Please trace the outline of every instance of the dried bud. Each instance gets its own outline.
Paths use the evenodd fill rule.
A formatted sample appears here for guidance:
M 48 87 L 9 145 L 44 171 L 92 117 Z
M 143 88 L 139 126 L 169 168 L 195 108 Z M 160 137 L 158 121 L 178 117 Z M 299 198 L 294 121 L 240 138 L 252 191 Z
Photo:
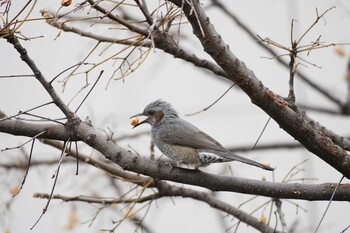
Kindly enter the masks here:
M 266 216 L 262 214 L 259 218 L 259 221 L 265 224 L 267 223 L 267 217 Z
M 335 51 L 339 56 L 343 57 L 347 54 L 346 53 L 342 46 L 337 45 L 336 47 L 335 45 Z
M 270 166 L 270 162 L 267 161 L 263 161 L 262 164 L 266 166 Z
M 139 122 L 139 118 L 135 117 L 134 117 L 130 119 L 130 123 L 132 126 L 136 126 Z
M 69 6 L 70 4 L 71 6 L 72 0 L 61 0 L 61 5 L 65 7 Z
M 17 185 L 13 185 L 12 187 L 11 185 L 9 192 L 10 190 L 11 195 L 13 196 L 17 194 L 19 190 L 19 186 Z

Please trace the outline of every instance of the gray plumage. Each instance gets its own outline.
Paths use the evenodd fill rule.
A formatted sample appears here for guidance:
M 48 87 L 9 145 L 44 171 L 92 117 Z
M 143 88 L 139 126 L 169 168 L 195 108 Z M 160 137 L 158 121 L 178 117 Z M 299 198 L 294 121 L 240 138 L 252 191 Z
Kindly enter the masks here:
M 169 103 L 161 100 L 156 100 L 145 107 L 143 113 L 132 116 L 134 117 L 142 115 L 147 116 L 147 118 L 133 127 L 136 127 L 144 123 L 149 123 L 152 127 L 151 132 L 153 141 L 160 151 L 165 155 L 178 163 L 192 165 L 196 168 L 209 165 L 210 163 L 236 161 L 241 162 L 268 170 L 275 170 L 270 167 L 240 156 L 233 153 L 224 148 L 220 143 L 190 123 L 180 118 L 176 112 Z

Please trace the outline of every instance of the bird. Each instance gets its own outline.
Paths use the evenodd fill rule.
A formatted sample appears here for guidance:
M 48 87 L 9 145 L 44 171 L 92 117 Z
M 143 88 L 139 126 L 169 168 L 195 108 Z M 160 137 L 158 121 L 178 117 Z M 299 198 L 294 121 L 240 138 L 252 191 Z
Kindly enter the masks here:
M 179 117 L 178 112 L 167 102 L 159 99 L 152 102 L 145 107 L 143 112 L 132 116 L 130 119 L 137 119 L 133 124 L 133 129 L 147 122 L 151 127 L 151 134 L 153 142 L 162 153 L 171 159 L 175 161 L 177 165 L 183 164 L 194 167 L 196 169 L 210 165 L 211 163 L 215 163 L 237 161 L 267 170 L 273 171 L 274 168 L 257 162 L 235 154 L 223 147 L 220 143 L 210 136 L 202 131 L 192 124 L 185 120 Z M 141 116 L 147 116 L 144 120 L 139 123 L 138 119 Z

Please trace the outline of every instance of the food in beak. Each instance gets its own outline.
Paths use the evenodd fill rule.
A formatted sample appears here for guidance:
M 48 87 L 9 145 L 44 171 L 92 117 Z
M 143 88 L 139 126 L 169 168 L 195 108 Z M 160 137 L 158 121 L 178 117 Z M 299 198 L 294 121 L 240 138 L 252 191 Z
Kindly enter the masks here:
M 130 120 L 130 124 L 135 127 L 135 126 L 139 124 L 139 118 L 137 117 L 132 117 Z

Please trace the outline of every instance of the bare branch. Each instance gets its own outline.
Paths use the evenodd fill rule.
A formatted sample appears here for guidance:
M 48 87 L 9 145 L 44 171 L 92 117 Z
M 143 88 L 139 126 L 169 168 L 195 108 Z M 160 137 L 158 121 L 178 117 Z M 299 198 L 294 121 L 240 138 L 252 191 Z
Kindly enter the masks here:
M 298 77 L 315 90 L 342 108 L 343 104 L 342 101 L 331 92 L 322 87 L 318 84 L 312 81 L 311 78 L 307 77 L 307 75 L 300 71 L 297 72 Z M 255 41 L 257 40 L 257 37 L 255 33 L 236 16 L 225 7 L 220 1 L 221 0 L 212 0 L 213 4 L 214 5 L 220 8 L 220 10 L 232 19 L 237 25 L 241 27 L 244 32 L 246 32 L 249 37 Z M 274 57 L 276 61 L 283 65 L 284 67 L 288 68 L 289 66 L 288 61 L 287 63 L 284 59 L 283 61 L 280 56 L 278 56 L 276 52 L 267 45 L 263 43 L 259 43 L 257 44 L 268 52 Z
M 331 10 L 335 9 L 336 7 L 334 6 L 326 10 L 320 15 L 319 16 L 318 11 L 316 7 L 316 16 L 317 16 L 315 20 L 311 25 L 303 34 L 299 39 L 297 42 L 298 45 L 304 37 L 309 33 L 309 31 L 313 29 L 313 28 L 324 15 Z
M 46 212 L 48 208 L 53 195 L 53 193 L 55 189 L 57 182 L 59 173 L 63 158 L 64 158 L 65 150 L 68 142 L 66 140 L 64 143 L 64 147 L 61 152 L 60 159 L 58 163 L 57 169 L 56 170 L 52 178 L 54 179 L 53 185 L 47 202 L 41 214 L 37 220 L 34 224 L 30 229 L 31 230 L 37 225 L 43 216 Z
M 271 117 L 269 117 L 264 126 L 257 139 L 253 145 L 250 150 L 254 150 L 256 147 L 261 138 L 267 127 L 271 119 Z
M 314 232 L 315 233 L 316 233 L 321 225 L 321 223 L 322 223 L 325 216 L 328 211 L 329 208 L 333 200 L 335 194 L 337 190 L 341 184 L 341 183 L 344 178 L 344 177 L 343 175 L 335 188 L 334 187 L 334 192 L 333 192 L 328 204 L 325 211 L 322 216 L 321 219 L 318 224 Z
M 175 187 L 177 186 L 172 186 L 164 182 L 160 182 L 157 186 L 159 190 L 162 195 L 186 197 L 201 201 L 202 201 L 208 204 L 212 207 L 222 211 L 231 215 L 235 217 L 241 221 L 249 225 L 262 232 L 279 232 L 270 227 L 264 223 L 260 222 L 258 219 L 231 205 L 217 199 L 211 195 L 205 192 L 201 192 L 190 189 Z
M 226 72 L 228 79 L 234 82 L 250 97 L 252 102 L 258 106 L 274 119 L 283 129 L 305 146 L 306 149 L 318 156 L 350 179 L 350 155 L 342 148 L 336 144 L 311 124 L 307 119 L 305 112 L 301 115 L 297 113 L 300 110 L 296 108 L 290 108 L 290 104 L 267 88 L 261 82 L 249 68 L 232 53 L 209 21 L 208 17 L 197 0 L 192 0 L 193 5 L 196 9 L 206 36 L 204 39 L 198 24 L 198 19 L 191 17 L 191 5 L 185 4 L 183 10 L 191 24 L 195 34 L 201 42 L 204 49 Z M 172 0 L 173 3 L 181 7 L 181 1 Z
M 144 29 L 142 29 L 131 24 L 127 21 L 113 14 L 108 10 L 105 9 L 99 5 L 99 1 L 96 2 L 92 0 L 87 0 L 92 7 L 98 11 L 104 14 L 110 19 L 123 25 L 130 30 L 146 37 L 148 36 L 148 31 Z
M 38 137 L 39 138 L 52 139 L 57 140 L 64 141 L 68 139 L 70 134 L 64 126 L 60 124 L 51 124 L 47 123 L 43 124 L 37 123 L 31 123 L 20 120 L 16 120 L 8 119 L 10 120 L 0 121 L 0 132 L 20 136 L 20 135 L 24 136 L 33 137 L 42 132 L 47 131 Z M 78 140 L 78 138 L 72 135 L 72 141 Z
M 285 220 L 285 216 L 283 212 L 282 211 L 282 201 L 279 199 L 274 199 L 275 204 L 277 208 L 277 213 L 281 222 L 282 226 L 282 231 L 284 232 L 288 232 L 287 225 Z
M 145 17 L 147 21 L 147 22 L 149 25 L 153 25 L 153 19 L 150 14 L 148 10 L 147 5 L 145 1 L 142 2 L 142 5 L 139 0 L 134 0 Z
M 19 188 L 15 194 L 14 193 L 13 197 L 17 196 L 20 191 L 21 191 L 26 180 L 26 178 L 28 174 L 31 163 L 32 156 L 34 147 L 34 145 L 36 138 L 46 132 L 44 131 L 43 131 L 32 138 L 32 142 L 29 156 L 28 161 L 25 172 L 22 182 Z
M 201 171 L 172 167 L 167 164 L 140 157 L 126 150 L 109 140 L 102 134 L 98 132 L 88 123 L 82 121 L 77 130 L 78 135 L 74 138 L 75 141 L 80 139 L 100 152 L 107 158 L 116 163 L 124 169 L 155 178 L 204 187 L 214 191 L 227 191 L 281 198 L 295 199 L 316 200 L 328 200 L 332 194 L 335 184 L 326 183 L 317 185 L 305 184 L 287 184 L 253 180 L 235 177 L 227 177 L 210 174 Z M 48 132 L 40 136 L 58 140 L 67 140 L 64 135 L 68 136 L 64 126 L 56 125 L 50 128 L 44 127 L 38 124 L 19 122 L 11 127 L 7 132 L 24 136 L 31 136 L 35 132 L 40 133 L 44 129 L 48 129 Z M 350 199 L 350 187 L 347 185 L 341 185 L 335 195 L 334 200 L 343 200 L 345 201 Z M 8 120 L 0 123 L 0 132 L 4 132 L 2 126 L 12 120 Z M 102 165 L 107 169 L 115 169 L 115 167 L 110 165 Z M 24 128 L 29 128 L 31 135 L 26 135 L 27 131 L 22 131 Z M 71 152 L 74 157 L 75 153 Z
M 82 30 L 72 26 L 68 26 L 64 23 L 59 22 L 55 16 L 46 9 L 44 9 L 40 11 L 42 15 L 46 20 L 48 24 L 60 30 L 66 31 L 67 32 L 71 32 L 80 35 L 80 36 L 90 38 L 96 40 L 100 42 L 105 42 L 115 44 L 131 45 L 136 46 L 150 47 L 152 43 L 145 41 L 144 41 L 139 37 L 134 40 L 126 39 L 118 39 L 88 32 Z
M 181 187 L 177 187 L 173 185 L 169 185 L 168 183 L 162 181 L 156 182 L 156 186 L 160 192 L 142 197 L 130 199 L 119 198 L 117 199 L 83 196 L 78 196 L 72 197 L 61 195 L 53 195 L 51 199 L 59 199 L 66 202 L 76 201 L 81 202 L 92 203 L 96 203 L 106 205 L 116 204 L 121 203 L 142 203 L 147 201 L 151 201 L 163 197 L 169 197 L 176 196 L 195 199 L 206 203 L 212 207 L 231 215 L 237 218 L 241 221 L 250 225 L 259 230 L 263 232 L 278 232 L 271 228 L 254 217 L 244 212 L 244 211 L 224 202 L 217 199 L 208 193 L 196 191 L 188 188 Z M 51 198 L 49 194 L 36 193 L 34 196 L 36 198 L 42 198 L 46 199 Z
M 11 43 L 20 55 L 22 60 L 30 67 L 36 78 L 42 85 L 51 97 L 54 102 L 56 105 L 64 114 L 68 119 L 72 118 L 74 115 L 63 101 L 56 92 L 53 87 L 49 82 L 47 82 L 45 78 L 34 62 L 29 56 L 26 50 L 20 43 L 17 38 L 12 34 L 10 34 L 5 37 L 9 43 Z
M 66 155 L 76 158 L 78 155 L 78 159 L 83 162 L 91 165 L 103 170 L 107 172 L 116 178 L 124 180 L 124 181 L 140 185 L 140 186 L 144 186 L 148 183 L 148 187 L 152 187 L 151 183 L 153 180 L 152 178 L 148 177 L 141 176 L 137 174 L 123 170 L 119 167 L 114 164 L 109 164 L 100 160 L 94 159 L 93 157 L 81 154 L 82 153 L 77 153 L 77 150 L 72 150 Z M 43 144 L 44 143 L 60 150 L 64 149 L 63 148 L 63 144 L 57 141 L 49 140 L 43 140 Z
M 192 116 L 208 110 L 209 109 L 213 106 L 225 96 L 228 92 L 228 91 L 232 89 L 236 84 L 235 83 L 231 85 L 222 95 L 211 104 L 203 109 L 194 113 L 189 114 L 185 114 L 185 116 Z
M 100 79 L 104 71 L 102 70 L 94 83 L 91 88 L 81 102 L 77 108 L 76 107 L 75 113 L 77 113 L 77 112 L 85 101 L 92 91 Z
M 318 185 L 304 184 L 286 184 L 253 180 L 235 177 L 227 177 L 210 174 L 197 170 L 193 170 L 174 167 L 170 167 L 166 164 L 161 163 L 137 156 L 129 151 L 125 151 L 124 149 L 113 143 L 105 140 L 103 136 L 97 132 L 90 126 L 82 122 L 79 128 L 79 136 L 88 144 L 103 154 L 109 159 L 121 166 L 124 169 L 136 172 L 162 180 L 170 180 L 176 182 L 205 187 L 214 191 L 228 191 L 253 194 L 258 195 L 280 198 L 315 200 L 325 200 L 331 196 L 334 184 L 322 184 Z M 335 197 L 346 200 L 349 191 L 350 196 L 350 188 L 345 185 L 340 187 Z M 343 188 L 343 192 L 339 191 Z
M 105 205 L 109 205 L 121 203 L 141 203 L 153 200 L 159 198 L 160 196 L 157 192 L 156 194 L 152 194 L 144 197 L 128 199 L 122 198 L 115 199 L 113 198 L 93 197 L 89 196 L 81 196 L 83 195 L 75 196 L 71 197 L 58 194 L 52 195 L 51 199 L 59 199 L 65 202 L 78 202 L 95 203 Z M 50 198 L 50 194 L 40 193 L 36 193 L 32 196 L 35 198 L 48 199 Z

